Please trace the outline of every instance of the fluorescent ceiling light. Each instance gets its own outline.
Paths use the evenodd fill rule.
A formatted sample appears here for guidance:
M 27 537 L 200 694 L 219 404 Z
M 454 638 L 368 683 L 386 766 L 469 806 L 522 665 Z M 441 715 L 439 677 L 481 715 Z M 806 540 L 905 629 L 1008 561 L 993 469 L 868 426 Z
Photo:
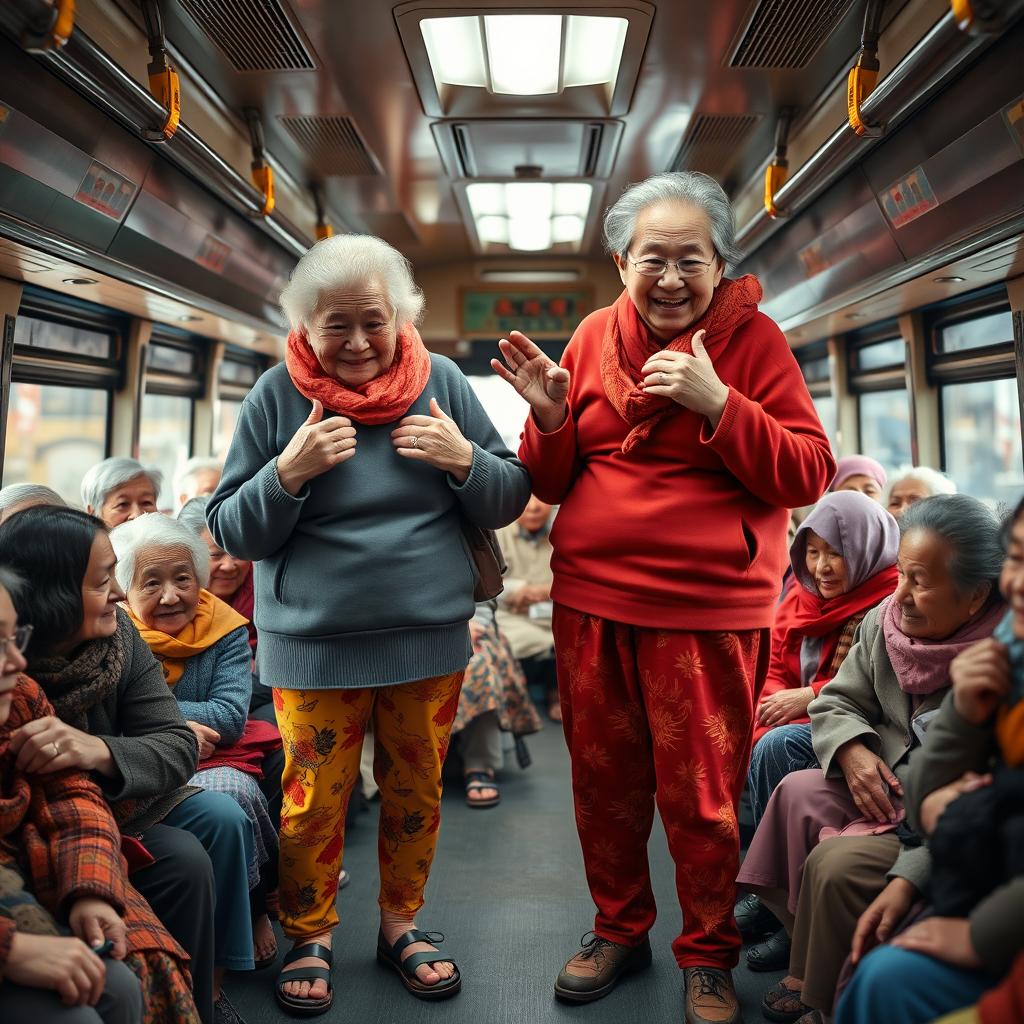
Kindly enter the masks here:
M 492 90 L 499 94 L 524 95 L 554 94 L 559 92 L 562 18 L 558 15 L 495 15 L 484 17 L 487 54 Z
M 576 215 L 585 218 L 589 211 L 592 191 L 592 186 L 587 183 L 559 183 L 554 186 L 554 214 L 559 215 Z
M 429 60 L 438 84 L 484 87 L 488 84 L 478 17 L 459 17 L 431 18 L 420 21 L 420 27 Z
M 512 218 L 509 222 L 509 247 L 516 250 L 525 251 L 538 251 L 550 248 L 552 239 L 551 220 L 534 218 L 526 220 Z
M 629 22 L 622 18 L 583 16 L 568 16 L 563 82 L 565 87 L 603 84 L 614 81 L 617 77 Z
M 469 185 L 466 190 L 467 196 L 475 219 L 488 215 L 506 215 L 504 185 L 495 183 L 474 183 Z
M 578 269 L 554 270 L 496 270 L 484 270 L 481 274 L 481 279 L 490 282 L 519 283 L 555 283 L 576 281 L 581 277 Z
M 509 235 L 509 221 L 505 216 L 486 215 L 475 219 L 477 233 L 481 242 L 507 243 Z
M 566 242 L 577 243 L 582 240 L 586 221 L 581 217 L 576 215 L 560 215 L 552 218 L 552 238 L 555 243 L 561 243 Z
M 592 196 L 592 184 L 576 182 L 553 183 L 533 181 L 517 181 L 502 184 L 478 182 L 466 186 L 466 195 L 480 243 L 503 243 L 516 250 L 535 251 L 548 248 L 553 244 L 568 243 L 578 246 L 584 234 Z
M 505 199 L 508 216 L 513 219 L 532 220 L 547 220 L 552 216 L 554 186 L 549 182 L 514 182 L 505 185 Z

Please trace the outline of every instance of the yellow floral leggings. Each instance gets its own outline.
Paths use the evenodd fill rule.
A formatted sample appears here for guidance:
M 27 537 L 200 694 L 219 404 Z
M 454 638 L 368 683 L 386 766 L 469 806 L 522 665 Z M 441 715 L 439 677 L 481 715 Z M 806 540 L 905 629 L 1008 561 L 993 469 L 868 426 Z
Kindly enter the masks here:
M 345 814 L 351 792 L 359 779 L 360 757 L 365 730 L 372 717 L 375 746 L 374 774 L 381 796 L 378 844 L 380 879 L 379 906 L 388 911 L 412 916 L 420 909 L 433 858 L 440 821 L 441 773 L 463 678 L 462 671 L 396 686 L 359 689 L 306 690 L 274 689 L 273 697 L 285 754 L 280 841 L 280 921 L 286 936 L 300 939 L 332 928 L 339 923 L 335 903 L 344 843 Z

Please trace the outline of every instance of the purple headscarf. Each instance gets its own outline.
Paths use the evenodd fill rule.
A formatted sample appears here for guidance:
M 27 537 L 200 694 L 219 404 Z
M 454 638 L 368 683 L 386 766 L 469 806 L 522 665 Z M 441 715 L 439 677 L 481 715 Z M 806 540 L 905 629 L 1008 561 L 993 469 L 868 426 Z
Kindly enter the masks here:
M 829 492 L 834 492 L 841 484 L 852 476 L 865 475 L 875 480 L 881 489 L 885 488 L 887 481 L 887 474 L 883 466 L 873 458 L 863 455 L 851 455 L 840 458 L 837 463 L 837 472 L 829 487 Z

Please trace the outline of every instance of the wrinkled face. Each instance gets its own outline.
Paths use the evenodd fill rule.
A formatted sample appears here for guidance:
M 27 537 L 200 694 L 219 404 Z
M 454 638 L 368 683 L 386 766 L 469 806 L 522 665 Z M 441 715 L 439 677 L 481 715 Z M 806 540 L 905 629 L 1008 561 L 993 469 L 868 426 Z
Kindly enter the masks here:
M 1024 517 L 1020 517 L 1012 526 L 1007 553 L 1000 577 L 1000 590 L 1013 612 L 1013 632 L 1017 638 L 1024 639 Z
M 900 629 L 905 635 L 917 638 L 936 640 L 947 638 L 970 620 L 984 606 L 989 590 L 985 585 L 972 594 L 959 594 L 949 568 L 954 553 L 946 539 L 929 530 L 915 529 L 905 534 L 901 540 L 897 561 L 898 583 L 894 598 L 900 610 Z
M 397 343 L 396 313 L 389 303 L 383 289 L 375 284 L 327 300 L 317 311 L 308 327 L 309 343 L 324 372 L 336 378 L 344 385 L 354 388 L 366 383 L 388 370 L 394 361 Z
M 19 674 L 25 670 L 26 662 L 23 656 L 17 649 L 13 641 L 7 642 L 6 638 L 13 636 L 18 626 L 17 615 L 8 592 L 0 586 L 0 639 L 0 665 L 0 725 L 4 724 L 9 717 L 13 691 L 17 683 Z
M 86 511 L 99 517 L 110 529 L 124 522 L 133 520 L 144 514 L 157 511 L 157 496 L 152 483 L 148 476 L 140 475 L 112 489 L 106 496 L 100 510 L 88 505 Z
M 128 602 L 135 615 L 147 626 L 173 636 L 178 633 L 193 620 L 197 608 L 200 587 L 190 551 L 183 546 L 174 545 L 148 548 L 137 553 L 134 576 L 127 595 Z
M 805 557 L 805 563 L 809 574 L 813 577 L 815 585 L 821 597 L 827 600 L 844 593 L 849 589 L 849 579 L 847 567 L 843 556 L 812 530 L 808 530 Z
M 899 520 L 910 505 L 931 496 L 924 484 L 911 478 L 899 481 L 893 485 L 887 505 L 888 510 L 893 517 Z
M 204 530 L 202 535 L 210 553 L 210 579 L 207 590 L 228 603 L 241 585 L 252 563 L 248 561 L 235 558 L 218 546 L 208 530 Z
M 863 474 L 856 474 L 847 478 L 837 487 L 835 491 L 857 491 L 880 503 L 882 499 L 882 489 L 874 478 Z
M 553 507 L 532 494 L 528 503 L 518 521 L 523 528 L 531 533 L 539 531 L 547 524 Z
M 213 494 L 219 484 L 221 476 L 221 470 L 211 468 L 199 470 L 191 474 L 184 482 L 182 492 L 179 496 L 179 504 L 183 505 L 194 497 Z
M 81 595 L 83 612 L 82 621 L 77 632 L 60 646 L 61 651 L 69 651 L 90 640 L 112 636 L 117 630 L 116 606 L 126 598 L 114 575 L 114 569 L 117 561 L 107 532 L 99 531 L 94 537 L 88 562 L 81 586 Z
M 710 220 L 702 210 L 685 202 L 672 201 L 654 204 L 642 210 L 637 220 L 627 257 L 613 256 L 623 283 L 641 318 L 658 341 L 670 342 L 704 314 L 724 273 L 724 266 L 716 255 L 711 235 Z M 706 270 L 694 277 L 680 278 L 674 265 L 669 265 L 661 277 L 647 277 L 638 273 L 632 264 L 653 257 L 669 260 L 691 260 L 709 264 Z

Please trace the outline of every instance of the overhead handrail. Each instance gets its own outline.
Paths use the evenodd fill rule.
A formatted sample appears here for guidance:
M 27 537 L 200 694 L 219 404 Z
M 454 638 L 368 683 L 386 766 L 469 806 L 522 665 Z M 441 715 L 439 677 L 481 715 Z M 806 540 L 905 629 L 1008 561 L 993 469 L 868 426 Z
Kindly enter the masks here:
M 149 52 L 151 60 L 147 69 L 151 94 L 166 111 L 166 119 L 159 130 L 143 129 L 143 135 L 149 142 L 163 142 L 173 137 L 180 123 L 180 81 L 176 70 L 168 59 L 160 10 L 155 0 L 143 0 L 142 7 L 146 28 Z
M 877 52 L 883 6 L 882 0 L 867 0 L 861 39 L 861 48 L 856 62 L 849 72 L 847 84 L 847 108 L 849 125 L 858 136 L 880 137 L 884 132 L 883 126 L 870 126 L 864 122 L 861 112 L 862 104 L 876 87 L 880 68 Z
M 275 198 L 273 169 L 267 161 L 264 151 L 264 137 L 262 121 L 259 111 L 254 108 L 245 108 L 244 115 L 249 129 L 253 156 L 251 168 L 253 182 L 263 195 L 263 204 L 260 212 L 264 217 L 273 212 L 276 204 Z

